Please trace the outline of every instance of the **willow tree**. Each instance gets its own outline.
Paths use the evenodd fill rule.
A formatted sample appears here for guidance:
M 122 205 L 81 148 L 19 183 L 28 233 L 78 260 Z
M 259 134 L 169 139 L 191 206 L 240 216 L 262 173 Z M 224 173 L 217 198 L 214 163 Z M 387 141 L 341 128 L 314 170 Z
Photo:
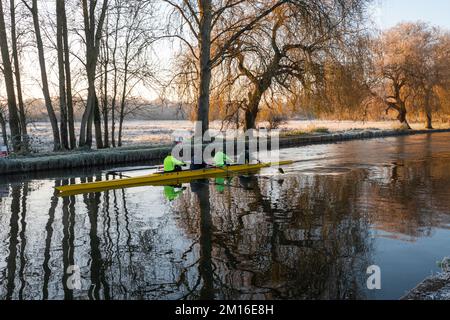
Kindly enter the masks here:
M 439 102 L 439 110 L 441 117 L 450 115 L 450 50 L 450 31 L 445 31 L 447 32 L 443 32 L 439 39 L 439 43 L 437 51 L 438 64 L 440 65 L 440 70 L 441 76 L 443 80 L 437 87 L 435 91 L 437 98 Z
M 395 110 L 397 113 L 397 118 L 404 128 L 411 129 L 407 117 L 407 103 L 411 96 L 411 92 L 408 88 L 408 83 L 411 82 L 408 60 L 405 48 L 402 47 L 403 41 L 403 35 L 400 28 L 398 27 L 387 31 L 380 37 L 380 44 L 381 48 L 377 62 L 379 76 L 384 79 L 385 94 L 384 101 L 387 106 L 386 113 L 390 110 Z
M 345 49 L 361 31 L 359 25 L 363 18 L 367 2 L 366 0 L 337 0 L 331 1 L 314 0 L 306 2 L 300 1 L 294 2 L 279 8 L 266 18 L 258 23 L 251 32 L 242 36 L 234 47 L 235 51 L 229 54 L 230 59 L 235 60 L 238 78 L 245 78 L 237 84 L 246 88 L 247 94 L 244 110 L 245 117 L 244 126 L 246 130 L 256 128 L 256 121 L 264 97 L 274 95 L 274 91 L 279 93 L 276 97 L 285 94 L 291 95 L 291 89 L 298 88 L 309 89 L 318 78 L 323 77 L 324 57 L 337 62 L 348 59 L 348 54 Z M 276 104 L 270 100 L 269 104 Z
M 423 105 L 423 113 L 426 119 L 425 123 L 426 129 L 433 129 L 432 121 L 433 119 L 433 112 L 437 110 L 439 106 L 439 102 L 437 92 L 438 88 L 444 88 L 449 80 L 448 70 L 450 67 L 450 56 L 449 49 L 445 44 L 445 37 L 442 31 L 438 28 L 430 26 L 424 23 L 402 24 L 403 31 L 408 48 L 408 60 L 411 88 L 414 92 L 414 105 Z
M 222 63 L 223 59 L 227 56 L 241 36 L 249 32 L 262 20 L 278 8 L 290 2 L 295 2 L 300 0 L 291 1 L 287 0 L 273 0 L 267 1 L 249 0 L 245 1 L 239 0 L 201 0 L 197 1 L 191 0 L 163 0 L 173 11 L 170 17 L 171 32 L 169 36 L 179 39 L 191 55 L 195 62 L 193 78 L 196 82 L 195 86 L 196 112 L 196 120 L 202 123 L 201 128 L 197 128 L 197 134 L 203 135 L 209 128 L 210 97 L 212 74 L 213 69 Z M 173 14 L 179 18 L 178 23 L 173 18 Z M 190 86 L 187 82 L 185 85 Z
M 406 116 L 408 112 L 413 111 L 417 113 L 421 111 L 425 115 L 427 128 L 432 129 L 432 118 L 433 104 L 436 108 L 436 90 L 447 82 L 448 56 L 447 50 L 440 45 L 441 33 L 439 29 L 431 27 L 423 23 L 402 23 L 382 33 L 380 41 L 381 53 L 378 62 L 380 75 L 385 81 L 386 94 L 385 101 L 389 109 L 397 110 L 398 119 L 405 127 L 410 128 Z

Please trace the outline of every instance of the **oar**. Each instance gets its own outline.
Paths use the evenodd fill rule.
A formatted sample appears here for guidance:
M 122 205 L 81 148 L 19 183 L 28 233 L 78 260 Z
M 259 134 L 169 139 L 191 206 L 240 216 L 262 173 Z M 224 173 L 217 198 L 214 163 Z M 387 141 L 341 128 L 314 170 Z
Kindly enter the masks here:
M 161 165 L 157 165 L 159 166 L 138 167 L 129 167 L 121 169 L 119 168 L 113 169 L 106 171 L 106 174 L 109 175 L 119 174 L 123 172 L 141 171 L 148 170 L 160 169 L 164 167 Z
M 133 177 L 126 175 L 122 174 L 124 173 L 118 172 L 110 172 L 106 174 L 108 175 L 112 175 L 116 176 L 114 175 L 119 175 L 120 177 L 131 178 Z
M 107 176 L 108 175 L 120 175 L 124 172 L 142 171 L 151 170 L 157 170 L 162 169 L 165 167 L 162 165 L 155 165 L 157 166 L 139 167 L 128 167 L 121 169 L 120 168 L 114 169 L 109 170 L 105 172 Z M 189 163 L 185 163 L 188 165 L 189 165 Z M 126 177 L 128 176 L 122 175 Z

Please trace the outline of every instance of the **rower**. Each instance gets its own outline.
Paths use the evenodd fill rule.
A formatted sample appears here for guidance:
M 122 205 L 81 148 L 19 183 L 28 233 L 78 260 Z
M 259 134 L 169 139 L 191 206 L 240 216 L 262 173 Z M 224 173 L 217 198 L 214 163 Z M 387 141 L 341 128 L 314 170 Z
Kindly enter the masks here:
M 224 152 L 220 151 L 216 153 L 214 159 L 214 165 L 217 167 L 224 167 L 233 163 L 233 162 Z
M 182 167 L 185 167 L 186 165 L 185 163 L 177 159 L 173 156 L 172 155 L 168 155 L 164 160 L 164 171 L 165 173 L 174 172 L 178 172 L 182 171 Z

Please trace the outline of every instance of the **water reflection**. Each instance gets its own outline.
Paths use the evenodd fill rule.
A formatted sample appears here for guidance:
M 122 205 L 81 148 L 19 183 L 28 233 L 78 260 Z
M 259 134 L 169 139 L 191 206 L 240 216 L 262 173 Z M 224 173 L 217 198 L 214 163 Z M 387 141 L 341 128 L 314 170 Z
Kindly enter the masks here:
M 45 229 L 46 234 L 45 243 L 44 260 L 42 270 L 43 268 L 44 274 L 43 287 L 42 291 L 43 299 L 47 300 L 49 296 L 48 292 L 48 288 L 49 282 L 51 275 L 51 269 L 49 264 L 51 257 L 51 247 L 53 232 L 53 225 L 55 218 L 55 213 L 58 202 L 57 192 L 55 190 L 50 202 L 50 208 L 48 214 L 48 220 Z M 55 187 L 62 185 L 58 181 L 55 183 Z
M 421 254 L 423 247 L 414 251 L 415 243 L 424 238 L 436 239 L 442 245 L 426 248 L 435 254 L 445 256 L 448 241 L 436 237 L 437 230 L 450 230 L 450 155 L 447 136 L 435 138 L 431 136 L 403 137 L 382 145 L 377 141 L 328 145 L 327 156 L 308 165 L 302 164 L 286 169 L 286 175 L 239 177 L 229 180 L 203 180 L 182 186 L 146 187 L 59 198 L 52 190 L 56 186 L 103 179 L 98 175 L 85 174 L 80 178 L 66 177 L 52 180 L 38 179 L 20 182 L 8 181 L 0 186 L 0 299 L 357 299 L 372 298 L 374 294 L 366 290 L 367 266 L 388 263 L 393 268 L 401 263 L 395 258 L 380 258 L 380 252 L 387 251 L 396 243 L 411 243 L 411 255 Z M 70 285 L 72 266 L 77 266 L 81 276 L 81 288 L 74 290 Z M 419 279 L 430 270 L 411 266 Z M 416 285 L 415 278 L 397 286 Z M 323 152 L 323 146 L 315 146 L 316 155 Z M 365 153 L 361 152 L 369 142 L 373 146 Z M 346 156 L 329 158 L 333 153 Z

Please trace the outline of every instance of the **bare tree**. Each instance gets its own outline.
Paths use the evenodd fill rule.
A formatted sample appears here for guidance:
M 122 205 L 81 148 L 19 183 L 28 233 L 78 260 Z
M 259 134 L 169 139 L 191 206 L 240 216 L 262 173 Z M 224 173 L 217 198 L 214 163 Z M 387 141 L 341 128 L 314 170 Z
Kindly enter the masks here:
M 63 20 L 65 15 L 64 4 L 64 0 L 56 0 L 56 25 L 57 31 L 56 38 L 58 62 L 59 80 L 59 95 L 60 117 L 60 123 L 61 143 L 63 149 L 70 149 L 68 126 L 68 121 L 67 98 L 65 72 L 66 71 L 64 58 L 64 33 L 63 35 L 64 24 Z
M 427 129 L 432 129 L 432 110 L 437 108 L 437 97 L 436 90 L 446 85 L 448 76 L 445 71 L 448 67 L 449 59 L 440 43 L 441 36 L 439 30 L 422 23 L 402 23 L 385 32 L 380 38 L 381 49 L 378 63 L 380 75 L 385 79 L 385 83 L 387 111 L 391 109 L 398 111 L 398 119 L 405 127 L 410 128 L 406 118 L 408 109 L 417 113 L 422 109 L 426 119 L 426 125 Z
M 6 30 L 5 19 L 2 0 L 0 3 L 0 47 L 2 59 L 2 71 L 4 76 L 7 99 L 9 119 L 9 124 L 11 135 L 12 146 L 14 152 L 19 152 L 22 148 L 21 140 L 20 119 L 19 117 L 14 86 L 14 77 L 10 59 L 10 55 Z
M 50 94 L 49 87 L 44 48 L 40 27 L 39 14 L 37 0 L 32 0 L 31 6 L 26 0 L 21 0 L 29 10 L 32 16 L 33 20 L 37 48 L 38 52 L 39 62 L 41 74 L 41 83 L 46 107 L 49 118 L 51 124 L 53 136 L 53 150 L 60 150 L 62 146 L 61 145 L 60 132 L 58 127 L 58 123 L 56 115 L 54 111 Z
M 99 61 L 99 65 L 103 73 L 100 84 L 100 90 L 102 99 L 102 114 L 103 120 L 104 148 L 110 148 L 109 139 L 109 100 L 108 96 L 109 84 L 108 86 L 109 78 L 109 69 L 108 71 L 110 60 L 110 52 L 108 44 L 109 37 L 108 32 L 108 24 L 109 16 L 108 14 L 106 20 L 105 34 L 105 38 L 101 45 L 101 49 Z
M 122 17 L 125 19 L 125 33 L 122 45 L 122 91 L 120 101 L 118 138 L 118 146 L 122 146 L 123 124 L 125 119 L 127 98 L 132 90 L 138 83 L 147 81 L 153 79 L 151 67 L 149 63 L 148 49 L 154 40 L 153 34 L 149 20 L 152 16 L 152 10 L 149 2 L 138 1 L 133 3 L 128 1 L 126 11 L 126 15 Z
M 2 102 L 0 105 L 0 126 L 2 137 L 3 143 L 9 151 L 8 138 L 7 133 L 7 129 L 5 113 L 5 106 Z
M 72 79 L 70 57 L 69 37 L 68 33 L 67 14 L 64 0 L 60 5 L 61 15 L 63 45 L 64 57 L 65 77 L 66 83 L 65 87 L 66 95 L 67 119 L 68 125 L 70 149 L 76 149 L 76 137 L 74 121 L 74 109 L 73 104 L 72 83 Z
M 118 4 L 120 4 L 120 0 L 116 0 L 116 6 L 115 4 L 116 12 L 116 20 L 114 26 L 114 42 L 111 55 L 112 55 L 111 60 L 113 70 L 113 82 L 112 87 L 113 85 L 111 108 L 111 138 L 112 146 L 116 147 L 116 112 L 117 101 L 118 89 L 118 72 L 119 72 L 117 60 L 117 55 L 119 39 L 119 24 L 121 20 L 122 12 L 122 7 Z M 109 50 L 109 45 L 107 45 L 107 46 Z
M 27 121 L 25 111 L 22 89 L 22 83 L 20 70 L 19 59 L 18 47 L 17 40 L 18 42 L 18 37 L 16 29 L 16 5 L 15 0 L 10 0 L 11 38 L 11 43 L 12 55 L 14 67 L 14 72 L 16 83 L 17 100 L 19 112 L 21 132 L 22 138 L 23 149 L 27 151 L 29 147 L 28 144 Z
M 107 13 L 105 30 L 101 45 L 101 50 L 99 59 L 100 87 L 102 94 L 102 110 L 104 137 L 109 142 L 109 135 L 107 131 L 111 126 L 111 143 L 113 147 L 122 145 L 124 119 L 134 107 L 129 102 L 134 89 L 138 86 L 148 86 L 154 81 L 153 68 L 151 61 L 151 51 L 154 40 L 154 13 L 153 2 L 135 0 L 131 1 L 115 0 L 114 4 Z M 109 127 L 109 110 L 111 110 L 111 124 Z
M 104 0 L 99 11 L 97 20 L 97 6 L 98 2 L 95 0 L 81 0 L 82 6 L 84 26 L 86 53 L 86 60 L 85 65 L 86 71 L 86 75 L 88 82 L 88 97 L 85 111 L 82 118 L 80 131 L 79 146 L 91 148 L 92 144 L 92 125 L 95 121 L 95 131 L 97 148 L 103 148 L 100 119 L 99 115 L 98 102 L 95 85 L 97 66 L 104 23 L 108 6 L 108 0 Z

